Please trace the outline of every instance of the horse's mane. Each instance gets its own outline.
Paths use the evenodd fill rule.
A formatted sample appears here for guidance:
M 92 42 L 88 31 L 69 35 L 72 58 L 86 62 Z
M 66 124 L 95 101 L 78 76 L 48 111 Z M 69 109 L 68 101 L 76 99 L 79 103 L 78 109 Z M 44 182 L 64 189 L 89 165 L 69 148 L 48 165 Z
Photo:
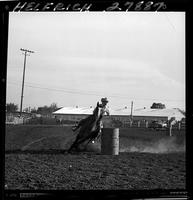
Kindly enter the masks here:
M 91 122 L 88 124 L 91 124 L 95 122 L 95 123 L 99 123 L 97 122 L 100 121 L 102 117 L 102 114 L 98 115 L 100 116 L 95 116 L 96 109 L 100 109 L 98 108 L 98 104 L 97 107 L 95 107 L 94 111 L 93 109 L 93 114 L 88 116 L 85 120 L 86 121 L 88 122 L 86 123 Z

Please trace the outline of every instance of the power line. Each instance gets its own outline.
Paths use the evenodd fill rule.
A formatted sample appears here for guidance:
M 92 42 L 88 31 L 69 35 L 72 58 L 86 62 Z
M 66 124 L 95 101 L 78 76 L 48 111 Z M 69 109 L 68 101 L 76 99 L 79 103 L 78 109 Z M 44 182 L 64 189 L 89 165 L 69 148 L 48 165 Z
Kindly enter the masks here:
M 63 89 L 61 88 L 59 89 L 44 87 L 31 85 L 26 82 L 25 86 L 27 87 L 40 89 L 44 89 L 44 90 L 60 92 L 74 94 L 86 95 L 101 96 L 99 97 L 104 96 L 104 94 L 96 93 L 88 91 L 71 91 L 73 90 L 69 91 L 68 89 Z M 138 101 L 162 101 L 179 102 L 183 102 L 183 100 L 172 100 L 164 99 L 148 98 L 132 98 L 133 100 Z M 128 99 L 128 100 L 131 99 L 131 98 L 117 94 L 118 95 L 110 94 L 107 96 L 115 98 Z M 7 83 L 10 84 L 17 85 L 17 84 L 9 82 Z M 108 94 L 105 94 L 105 96 L 106 95 Z
M 69 91 L 68 89 L 57 89 L 45 87 L 36 86 L 28 84 L 25 84 L 26 87 L 41 89 L 49 90 L 50 91 L 54 91 L 68 93 L 76 94 L 89 95 L 100 95 L 100 96 L 105 94 L 97 94 L 92 92 L 88 92 L 82 91 L 83 92 L 79 91 L 71 91 L 73 90 Z M 17 85 L 17 84 L 9 82 L 8 84 L 10 84 Z

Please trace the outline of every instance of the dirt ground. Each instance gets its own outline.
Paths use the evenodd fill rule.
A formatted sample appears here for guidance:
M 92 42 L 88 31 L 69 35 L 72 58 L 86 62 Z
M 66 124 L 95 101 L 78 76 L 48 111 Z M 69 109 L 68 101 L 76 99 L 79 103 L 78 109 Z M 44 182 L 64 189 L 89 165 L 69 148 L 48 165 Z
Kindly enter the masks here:
M 129 190 L 173 189 L 186 189 L 186 176 L 185 151 L 174 151 L 174 147 L 178 149 L 185 143 L 180 140 L 174 145 L 172 140 L 168 143 L 163 143 L 163 138 L 152 145 L 147 146 L 149 140 L 147 136 L 145 140 L 142 136 L 145 146 L 141 149 L 142 141 L 137 143 L 135 138 L 135 146 L 131 146 L 132 140 L 131 135 L 127 138 L 127 133 L 121 133 L 120 140 L 121 146 L 119 156 L 105 155 L 100 155 L 100 150 L 99 145 L 95 144 L 90 145 L 87 152 L 78 152 L 71 154 L 66 154 L 64 147 L 69 143 L 65 140 L 70 136 L 64 133 L 62 127 L 61 135 L 59 130 L 54 133 L 52 129 L 48 127 L 47 132 L 43 129 L 47 136 L 38 129 L 33 127 L 29 128 L 20 127 L 7 129 L 6 136 L 5 172 L 5 181 L 6 189 L 14 189 L 61 190 L 118 190 L 122 189 Z M 159 147 L 156 152 L 155 145 Z M 164 147 L 168 151 L 162 151 Z M 172 147 L 170 152 L 168 146 Z M 48 128 L 50 132 L 48 135 Z M 149 144 L 153 142 L 152 139 Z
M 96 153 L 81 153 L 73 155 L 62 153 L 35 153 L 28 153 L 22 154 L 23 153 L 10 154 L 6 154 L 6 162 L 5 169 L 6 179 L 5 183 L 9 189 L 60 189 L 64 190 L 79 189 L 139 189 L 137 190 L 146 189 L 185 189 L 185 157 L 184 153 L 162 154 L 138 153 L 122 153 L 118 156 L 100 155 L 96 155 Z

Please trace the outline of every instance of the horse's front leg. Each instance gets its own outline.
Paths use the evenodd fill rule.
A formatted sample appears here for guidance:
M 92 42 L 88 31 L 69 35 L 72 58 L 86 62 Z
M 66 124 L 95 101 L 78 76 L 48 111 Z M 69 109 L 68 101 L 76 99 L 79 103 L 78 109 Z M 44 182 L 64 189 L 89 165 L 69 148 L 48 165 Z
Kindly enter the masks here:
M 77 148 L 78 144 L 77 143 L 79 139 L 78 136 L 76 139 L 68 150 L 68 153 L 70 153 L 73 148 Z

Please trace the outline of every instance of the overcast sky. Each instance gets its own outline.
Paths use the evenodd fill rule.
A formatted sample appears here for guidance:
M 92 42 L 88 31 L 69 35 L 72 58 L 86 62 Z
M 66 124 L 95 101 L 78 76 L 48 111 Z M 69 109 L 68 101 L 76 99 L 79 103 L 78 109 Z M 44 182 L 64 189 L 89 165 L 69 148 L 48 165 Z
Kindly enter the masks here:
M 185 105 L 185 13 L 181 12 L 114 12 L 71 12 L 43 13 L 39 12 L 35 13 L 17 12 L 15 13 L 10 13 L 8 49 L 7 82 L 7 103 L 13 102 L 20 106 L 22 78 L 24 58 L 20 48 L 28 49 L 36 52 L 27 57 L 25 83 L 23 107 L 35 107 L 49 105 L 54 102 L 60 107 L 67 106 L 88 106 L 93 105 L 103 97 L 109 98 L 109 106 L 113 108 L 118 108 L 126 106 L 130 107 L 131 101 L 134 101 L 134 108 L 149 107 L 155 102 L 165 103 L 167 108 L 176 107 L 184 109 Z

